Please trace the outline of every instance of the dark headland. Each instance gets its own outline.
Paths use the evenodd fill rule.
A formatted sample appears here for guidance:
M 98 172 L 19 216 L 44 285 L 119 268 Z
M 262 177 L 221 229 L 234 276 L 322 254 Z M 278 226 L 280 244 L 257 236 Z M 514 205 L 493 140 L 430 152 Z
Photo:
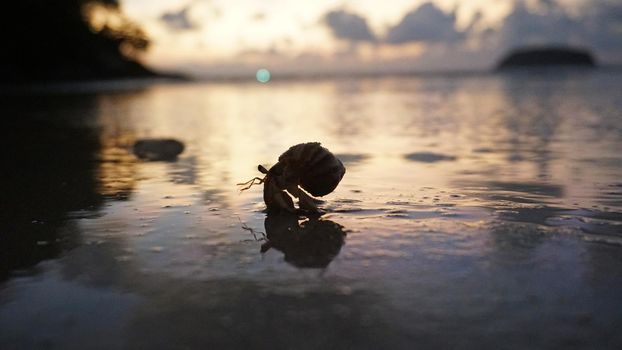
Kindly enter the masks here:
M 176 77 L 173 75 L 162 75 L 144 66 L 140 61 L 141 54 L 150 47 L 150 39 L 142 28 L 124 16 L 119 0 L 61 0 L 55 1 L 22 0 L 9 2 L 1 26 L 5 40 L 0 51 L 0 84 L 15 85 L 55 82 L 109 80 L 133 78 L 141 78 Z
M 569 47 L 535 47 L 531 48 L 521 48 L 512 51 L 503 58 L 498 64 L 496 70 L 504 70 L 518 68 L 527 68 L 548 67 L 563 66 L 586 67 L 596 67 L 596 62 L 592 54 L 587 50 Z

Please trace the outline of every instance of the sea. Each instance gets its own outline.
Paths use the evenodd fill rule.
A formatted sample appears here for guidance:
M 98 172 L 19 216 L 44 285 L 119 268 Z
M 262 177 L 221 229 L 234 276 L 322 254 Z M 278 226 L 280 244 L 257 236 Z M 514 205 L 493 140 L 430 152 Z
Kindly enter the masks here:
M 1 95 L 2 165 L 0 181 L 0 349 L 622 349 L 622 69 L 385 76 L 233 81 L 180 81 L 82 83 L 4 90 Z M 342 161 L 347 171 L 337 188 L 319 203 L 323 216 L 266 213 L 261 184 L 240 192 L 238 184 L 262 175 L 257 166 L 271 167 L 290 146 L 305 142 L 319 142 Z M 144 138 L 175 138 L 186 146 L 177 159 L 159 162 L 137 158 L 131 145 Z

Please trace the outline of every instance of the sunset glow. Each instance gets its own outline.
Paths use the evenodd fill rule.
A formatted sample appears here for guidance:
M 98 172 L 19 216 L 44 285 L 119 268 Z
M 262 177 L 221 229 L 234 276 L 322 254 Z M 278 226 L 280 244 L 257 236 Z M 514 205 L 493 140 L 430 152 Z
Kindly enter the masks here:
M 590 48 L 605 62 L 620 62 L 622 57 L 620 28 L 608 22 L 607 12 L 616 5 L 607 1 L 573 0 L 544 1 L 538 0 L 476 0 L 464 2 L 449 0 L 393 0 L 389 5 L 372 1 L 313 1 L 295 2 L 279 0 L 265 1 L 229 1 L 123 0 L 122 4 L 127 15 L 145 28 L 153 40 L 152 49 L 143 57 L 147 63 L 157 68 L 180 70 L 200 75 L 221 74 L 253 74 L 260 65 L 285 73 L 319 72 L 349 69 L 363 71 L 481 70 L 490 68 L 503 52 L 514 46 L 529 44 L 573 44 Z M 609 36 L 614 44 L 601 47 L 590 38 L 597 37 L 604 41 Z

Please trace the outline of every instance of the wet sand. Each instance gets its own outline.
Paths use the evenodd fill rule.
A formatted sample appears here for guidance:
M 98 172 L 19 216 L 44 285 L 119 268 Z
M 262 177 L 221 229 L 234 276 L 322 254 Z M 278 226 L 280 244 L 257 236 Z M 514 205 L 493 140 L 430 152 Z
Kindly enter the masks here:
M 620 348 L 622 342 L 622 187 L 622 75 L 597 70 L 554 76 L 494 75 L 459 77 L 420 77 L 245 83 L 200 83 L 162 84 L 120 91 L 45 93 L 11 96 L 1 106 L 5 133 L 2 181 L 2 263 L 0 289 L 0 348 L 263 348 L 484 348 L 507 349 L 542 348 Z M 265 214 L 260 186 L 239 194 L 235 184 L 258 175 L 257 164 L 271 166 L 290 145 L 307 141 L 320 141 L 343 161 L 348 171 L 340 184 L 321 206 L 327 213 L 318 220 Z M 147 137 L 172 137 L 184 141 L 186 148 L 176 161 L 151 162 L 137 159 L 129 150 L 134 141 Z

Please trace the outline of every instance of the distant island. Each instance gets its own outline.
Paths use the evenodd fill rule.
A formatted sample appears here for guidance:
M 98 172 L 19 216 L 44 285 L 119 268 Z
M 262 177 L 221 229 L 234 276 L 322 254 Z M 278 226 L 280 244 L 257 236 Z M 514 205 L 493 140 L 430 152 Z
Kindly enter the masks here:
M 596 67 L 596 62 L 592 54 L 587 50 L 569 47 L 534 47 L 530 48 L 522 48 L 512 51 L 503 58 L 498 64 L 496 70 L 504 70 L 517 68 L 538 67 L 570 66 L 583 67 Z

